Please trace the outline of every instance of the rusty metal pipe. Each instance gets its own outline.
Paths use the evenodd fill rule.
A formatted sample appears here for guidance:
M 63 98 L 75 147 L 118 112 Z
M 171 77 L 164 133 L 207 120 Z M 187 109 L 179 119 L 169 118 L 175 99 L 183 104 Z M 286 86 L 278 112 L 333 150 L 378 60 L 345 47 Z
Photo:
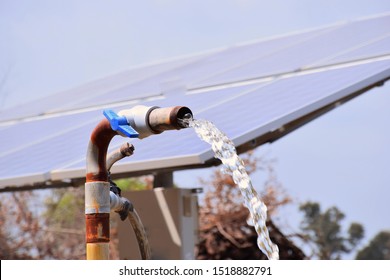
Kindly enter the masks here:
M 128 213 L 127 217 L 132 227 L 136 237 L 140 253 L 143 260 L 147 260 L 151 259 L 151 251 L 145 229 L 139 216 L 133 205 Z M 109 172 L 114 163 L 124 158 L 132 155 L 134 151 L 134 146 L 129 143 L 123 143 L 121 147 L 108 154 L 106 164 Z M 110 192 L 111 209 L 115 211 L 118 210 L 120 211 L 124 200 L 128 200 L 126 198 L 120 197 L 112 192 Z
M 109 251 L 108 252 L 110 237 L 109 226 L 110 204 L 110 185 L 108 181 L 107 161 L 107 152 L 111 139 L 119 133 L 112 129 L 111 123 L 107 119 L 103 119 L 95 128 L 91 135 L 87 151 L 86 162 L 85 206 L 87 259 L 108 259 Z M 122 111 L 117 114 L 125 117 L 129 125 L 138 132 L 139 138 L 143 138 L 153 134 L 160 133 L 164 130 L 171 129 L 178 129 L 186 127 L 178 120 L 187 116 L 193 117 L 191 111 L 185 107 L 173 107 L 166 109 L 162 109 L 155 107 L 135 106 L 133 109 Z M 107 117 L 113 121 L 111 112 Z
M 126 218 L 128 213 L 132 207 L 131 203 L 125 198 L 121 197 L 119 189 L 119 192 L 110 191 L 110 208 L 119 214 L 122 220 Z M 108 155 L 106 160 L 107 170 L 110 175 L 110 170 L 114 163 L 124 158 L 132 155 L 134 151 L 134 146 L 129 143 L 123 143 L 121 147 L 115 150 Z
M 156 132 L 156 133 L 160 133 L 166 130 L 172 130 L 186 128 L 185 124 L 181 120 L 190 116 L 192 117 L 192 113 L 190 109 L 186 107 L 180 106 L 164 108 L 157 108 L 151 111 L 149 117 L 149 124 L 152 130 Z
M 85 195 L 85 208 L 86 230 L 86 251 L 88 260 L 99 259 L 109 259 L 109 250 L 110 232 L 109 228 L 110 198 L 110 186 L 108 180 L 108 174 L 106 166 L 106 156 L 108 147 L 111 140 L 117 133 L 111 129 L 111 126 L 108 120 L 104 119 L 96 126 L 91 135 L 87 151 Z
M 133 145 L 129 143 L 125 142 L 127 143 L 122 144 L 121 147 L 115 150 L 108 155 L 107 158 L 106 163 L 108 173 L 112 167 L 114 163 L 126 157 L 133 155 L 135 149 Z
M 108 147 L 110 142 L 115 135 L 117 135 L 117 132 L 111 129 L 111 125 L 107 119 L 104 119 L 96 126 L 91 135 L 90 140 L 87 151 L 86 174 L 86 182 L 92 182 L 101 181 L 108 182 L 108 172 L 106 166 L 106 159 Z
M 187 127 L 184 123 L 179 121 L 185 118 L 192 117 L 192 113 L 190 109 L 186 107 L 182 106 L 171 107 L 165 108 L 154 107 L 150 107 L 138 105 L 128 110 L 119 111 L 118 115 L 126 116 L 128 122 L 139 134 L 138 138 L 141 139 L 154 134 L 158 134 L 166 130 L 180 129 Z

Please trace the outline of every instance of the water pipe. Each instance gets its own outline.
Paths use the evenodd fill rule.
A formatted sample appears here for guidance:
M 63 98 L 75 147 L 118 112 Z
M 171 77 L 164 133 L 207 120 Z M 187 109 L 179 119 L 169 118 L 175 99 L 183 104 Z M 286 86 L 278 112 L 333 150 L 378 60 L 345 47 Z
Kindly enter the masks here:
M 120 189 L 116 185 L 116 184 L 110 181 L 111 186 L 110 194 L 111 210 L 113 210 L 119 214 L 122 221 L 127 218 L 129 221 L 132 227 L 136 237 L 140 253 L 143 260 L 147 260 L 151 259 L 151 251 L 145 229 L 139 216 L 136 210 L 131 203 L 125 198 L 121 197 Z M 124 143 L 121 147 L 114 151 L 110 153 L 107 157 L 107 170 L 110 175 L 110 170 L 113 164 L 118 161 L 124 158 L 132 155 L 134 151 L 134 146 L 129 143 Z M 116 192 L 111 189 L 116 188 Z
M 108 147 L 112 138 L 117 135 L 133 138 L 137 137 L 141 139 L 151 135 L 160 133 L 166 130 L 179 129 L 187 127 L 181 120 L 192 116 L 191 110 L 186 107 L 177 106 L 177 107 L 166 108 L 139 106 L 136 106 L 131 109 L 122 111 L 117 114 L 110 110 L 105 110 L 103 114 L 107 117 L 96 126 L 91 135 L 87 150 L 86 165 L 85 202 L 86 234 L 86 251 L 87 259 L 109 259 L 109 244 L 110 240 L 109 221 L 111 204 L 110 201 L 110 184 L 108 178 L 108 174 L 106 160 Z
M 112 168 L 113 164 L 122 159 L 129 156 L 133 155 L 135 147 L 131 144 L 126 142 L 127 143 L 122 144 L 119 148 L 113 151 L 109 154 L 108 153 L 106 162 L 107 170 L 109 173 L 111 168 Z
M 112 152 L 108 155 L 106 160 L 107 170 L 109 178 L 108 178 L 110 185 L 110 209 L 118 213 L 122 221 L 126 219 L 130 211 L 133 211 L 133 205 L 125 198 L 121 196 L 121 191 L 114 182 L 110 179 L 110 170 L 113 164 L 118 161 L 124 158 L 133 154 L 134 150 L 134 146 L 128 143 L 124 143 L 120 148 Z

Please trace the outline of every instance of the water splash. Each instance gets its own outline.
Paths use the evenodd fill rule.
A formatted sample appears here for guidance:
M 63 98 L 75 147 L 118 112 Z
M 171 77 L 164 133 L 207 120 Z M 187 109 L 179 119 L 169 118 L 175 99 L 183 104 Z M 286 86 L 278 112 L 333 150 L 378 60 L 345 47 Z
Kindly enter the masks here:
M 195 120 L 191 118 L 182 120 L 188 124 L 188 126 L 193 128 L 201 140 L 205 141 L 211 145 L 215 157 L 221 160 L 224 166 L 224 172 L 231 175 L 234 181 L 238 186 L 244 200 L 244 204 L 248 209 L 250 213 L 250 216 L 247 222 L 249 225 L 254 226 L 258 235 L 257 244 L 261 251 L 270 259 L 279 259 L 279 248 L 270 239 L 268 230 L 266 226 L 267 214 L 267 207 L 261 200 L 253 187 L 249 176 L 247 173 L 242 160 L 238 156 L 233 142 L 211 122 L 204 120 Z

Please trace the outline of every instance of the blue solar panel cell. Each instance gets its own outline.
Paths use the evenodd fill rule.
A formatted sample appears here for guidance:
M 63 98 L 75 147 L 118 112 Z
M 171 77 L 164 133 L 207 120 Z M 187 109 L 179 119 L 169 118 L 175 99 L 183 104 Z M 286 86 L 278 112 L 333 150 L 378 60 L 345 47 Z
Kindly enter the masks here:
M 317 67 L 321 66 L 325 64 L 328 65 L 341 63 L 347 61 L 353 61 L 370 58 L 377 58 L 383 56 L 390 55 L 390 32 L 386 37 L 382 37 L 366 44 L 359 46 L 357 46 L 347 52 L 342 53 L 334 55 L 324 60 L 320 63 L 315 64 L 312 66 Z
M 338 63 L 352 59 L 358 59 L 385 54 L 389 52 L 389 42 L 384 36 L 388 35 L 388 26 L 390 26 L 390 16 L 375 18 L 336 25 L 316 30 L 299 33 L 288 36 L 283 36 L 242 45 L 166 62 L 133 69 L 104 79 L 98 80 L 78 88 L 53 95 L 21 106 L 16 110 L 6 110 L 0 113 L 0 120 L 6 120 L 47 113 L 89 107 L 109 103 L 119 102 L 160 95 L 170 89 L 170 85 L 186 89 L 197 88 L 279 74 L 313 66 L 317 67 L 327 63 Z
M 16 119 L 32 116 L 37 116 L 46 113 L 70 110 L 102 104 L 99 101 L 99 97 L 103 95 L 108 94 L 113 91 L 119 90 L 139 81 L 143 81 L 160 73 L 164 73 L 172 69 L 199 59 L 210 54 L 206 53 L 204 54 L 191 56 L 165 62 L 138 67 L 130 70 L 88 83 L 82 86 L 55 94 L 36 100 L 23 104 L 18 105 L 17 109 L 13 108 L 4 110 L 0 112 L 0 121 Z M 147 96 L 151 94 L 147 87 L 146 90 L 136 91 L 137 96 L 132 96 L 125 92 L 122 100 L 127 100 Z M 151 93 L 156 95 L 156 92 Z
M 74 129 L 70 135 L 61 135 L 54 137 L 50 140 L 38 143 L 30 147 L 26 147 L 11 154 L 0 157 L 0 165 L 2 169 L 2 174 L 8 176 L 12 176 L 16 177 L 21 176 L 26 173 L 39 173 L 43 174 L 48 172 L 59 165 L 59 163 L 70 161 L 75 157 L 79 157 L 82 150 L 86 151 L 86 140 L 89 136 L 89 131 L 83 127 L 82 128 Z M 93 126 L 88 127 L 93 129 Z
M 19 123 L 6 129 L 3 134 L 11 137 L 1 137 L 2 151 L 0 155 L 0 166 L 6 166 L 2 169 L 5 174 L 18 176 L 28 171 L 34 173 L 44 173 L 49 172 L 51 168 L 56 169 L 71 166 L 73 162 L 77 162 L 76 166 L 85 166 L 85 154 L 89 136 L 93 129 L 103 117 L 101 109 L 94 111 L 62 116 L 43 119 L 26 123 Z M 224 90 L 216 90 L 208 95 L 208 104 L 217 104 L 221 98 L 229 98 L 251 88 L 256 87 L 253 85 L 236 88 L 231 88 Z M 185 102 L 187 98 L 181 95 L 180 98 L 164 99 L 148 103 L 144 103 L 145 105 L 172 106 Z M 195 100 L 196 108 L 200 108 L 204 103 L 204 95 L 200 94 L 190 95 L 189 100 Z M 140 155 L 140 159 L 145 159 L 157 154 L 154 150 L 147 147 L 141 150 Z M 170 144 L 172 139 L 167 139 L 167 143 L 158 145 L 154 144 L 150 147 L 161 146 L 161 151 L 170 151 L 165 146 Z M 159 155 L 160 157 L 178 155 L 183 154 L 176 148 L 171 153 Z M 119 145 L 125 141 L 122 137 L 118 137 L 113 142 L 113 146 Z M 20 158 L 34 159 L 34 167 L 28 167 L 32 163 L 28 160 L 20 162 Z M 132 108 L 128 106 L 122 106 L 112 108 L 116 111 Z M 31 135 L 27 144 L 23 135 Z M 187 153 L 192 150 L 183 149 L 183 152 Z
M 296 76 L 278 80 L 246 94 L 235 100 L 230 101 L 217 107 L 199 114 L 198 118 L 203 118 L 212 120 L 231 137 L 235 139 L 247 134 L 249 137 L 253 137 L 250 132 L 260 128 L 266 130 L 261 132 L 256 132 L 257 135 L 279 128 L 282 124 L 278 123 L 271 126 L 271 122 L 280 121 L 287 115 L 301 111 L 302 116 L 303 115 L 320 108 L 319 106 L 324 106 L 333 102 L 366 86 L 371 83 L 371 77 L 380 76 L 381 78 L 390 77 L 390 60 L 387 60 L 337 69 L 317 72 L 310 74 Z M 227 113 L 227 108 L 233 109 Z M 300 116 L 296 115 L 293 117 L 297 118 Z
M 9 126 L 1 131 L 0 146 L 2 147 L 0 151 L 0 157 L 14 152 L 24 148 L 25 147 L 33 147 L 35 144 L 43 142 L 48 142 L 57 135 L 63 135 L 63 137 L 69 137 L 71 134 L 73 129 L 86 124 L 95 124 L 99 118 L 96 112 L 86 112 L 82 113 L 39 119 L 33 121 L 23 122 L 19 122 Z
M 149 65 L 143 67 L 139 67 L 111 77 L 102 80 L 103 86 L 96 83 L 91 83 L 92 88 L 86 90 L 81 88 L 80 87 L 81 95 L 71 101 L 69 101 L 63 105 L 57 105 L 52 111 L 72 110 L 74 109 L 88 107 L 110 103 L 118 102 L 159 95 L 161 91 L 158 83 L 152 82 L 158 77 L 173 70 L 190 64 L 201 59 L 206 56 L 213 54 L 213 52 L 209 52 L 203 54 L 195 55 L 191 57 L 185 57 L 162 63 Z
M 24 114 L 81 108 L 103 104 L 134 100 L 126 105 L 107 106 L 117 112 L 139 104 L 162 107 L 181 105 L 190 107 L 196 118 L 204 118 L 212 121 L 239 145 L 265 134 L 314 111 L 390 77 L 390 60 L 386 57 L 377 58 L 389 53 L 390 39 L 387 32 L 390 16 L 385 16 L 368 20 L 336 25 L 318 30 L 256 42 L 157 65 L 129 71 L 79 88 L 66 94 L 50 97 L 47 104 L 40 104 L 28 111 L 32 103 L 18 117 Z M 0 128 L 0 185 L 42 182 L 51 179 L 59 180 L 84 176 L 85 156 L 90 133 L 102 117 L 102 109 L 93 108 L 89 111 L 84 110 L 37 118 L 21 122 L 2 124 Z M 136 146 L 135 155 L 121 163 L 122 172 L 180 166 L 191 164 L 200 164 L 212 157 L 210 147 L 198 139 L 192 129 L 178 131 L 170 131 L 141 140 L 137 139 L 129 140 Z M 115 137 L 110 148 L 114 149 L 129 139 Z M 241 81 L 271 75 L 271 78 L 247 83 Z M 323 65 L 347 62 L 356 62 L 323 68 Z M 354 61 L 374 56 L 374 60 Z M 144 97 L 157 97 L 151 100 Z M 279 75 L 285 72 L 289 75 Z
M 286 123 L 350 94 L 360 87 L 364 87 L 369 83 L 368 79 L 387 70 L 386 75 L 390 75 L 390 61 L 381 61 L 366 65 L 366 64 L 286 78 L 249 87 L 244 90 L 238 87 L 231 91 L 230 98 L 224 99 L 223 90 L 218 90 L 169 99 L 161 100 L 154 104 L 162 106 L 170 106 L 182 98 L 190 108 L 194 109 L 195 117 L 211 120 L 230 137 L 240 144 L 267 132 L 278 128 Z M 129 159 L 124 160 L 125 163 L 138 163 L 150 160 L 158 161 L 165 158 L 178 159 L 192 155 L 199 155 L 209 151 L 210 147 L 198 139 L 191 129 L 180 131 L 166 132 L 160 135 L 133 141 L 136 148 L 135 154 Z M 84 167 L 84 159 L 80 158 L 71 165 L 61 166 L 64 170 Z M 112 148 L 120 146 L 126 139 L 118 137 L 112 141 Z M 204 102 L 206 95 L 208 102 Z
M 368 21 L 360 21 L 334 27 L 333 29 L 326 29 L 315 36 L 298 44 L 274 53 L 268 56 L 259 58 L 243 64 L 233 69 L 229 69 L 224 73 L 219 73 L 199 82 L 197 86 L 201 87 L 211 84 L 223 84 L 228 82 L 246 80 L 283 73 L 298 71 L 303 68 L 307 68 L 311 65 L 317 65 L 324 60 L 337 54 L 347 52 L 354 49 L 357 45 L 362 45 L 369 41 L 382 37 L 388 33 L 388 26 L 390 26 L 390 16 Z M 367 55 L 372 55 L 368 52 Z
M 93 99 L 89 98 L 81 101 L 75 101 L 73 105 L 77 107 L 96 105 L 118 102 L 149 95 L 156 96 L 169 92 L 170 88 L 180 87 L 184 89 L 188 89 L 193 87 L 197 81 L 204 79 L 217 72 L 225 71 L 227 69 L 243 63 L 243 61 L 249 62 L 256 58 L 267 55 L 281 49 L 287 48 L 315 35 L 318 31 L 311 31 L 288 36 L 281 37 L 270 40 L 266 40 L 245 45 L 233 47 L 210 54 L 199 57 L 199 59 L 176 65 L 165 71 L 148 73 L 148 69 L 140 69 L 141 73 L 147 72 L 142 79 L 134 79 L 126 85 L 115 90 L 107 91 L 103 94 L 98 96 L 95 95 Z

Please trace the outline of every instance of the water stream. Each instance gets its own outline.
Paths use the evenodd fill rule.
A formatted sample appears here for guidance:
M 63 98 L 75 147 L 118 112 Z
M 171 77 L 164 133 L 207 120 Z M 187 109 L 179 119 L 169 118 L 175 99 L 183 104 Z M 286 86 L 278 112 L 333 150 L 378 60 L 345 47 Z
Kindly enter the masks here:
M 260 198 L 256 191 L 253 187 L 249 176 L 246 171 L 243 161 L 238 156 L 233 142 L 211 122 L 204 120 L 197 120 L 190 118 L 184 120 L 188 125 L 188 126 L 193 128 L 200 139 L 210 144 L 214 152 L 214 156 L 222 161 L 225 173 L 230 174 L 239 188 L 244 201 L 244 205 L 248 208 L 250 215 L 248 222 L 249 225 L 254 226 L 258 235 L 257 244 L 261 251 L 270 259 L 279 259 L 279 248 L 270 239 L 268 230 L 266 226 L 267 214 L 267 208 Z

